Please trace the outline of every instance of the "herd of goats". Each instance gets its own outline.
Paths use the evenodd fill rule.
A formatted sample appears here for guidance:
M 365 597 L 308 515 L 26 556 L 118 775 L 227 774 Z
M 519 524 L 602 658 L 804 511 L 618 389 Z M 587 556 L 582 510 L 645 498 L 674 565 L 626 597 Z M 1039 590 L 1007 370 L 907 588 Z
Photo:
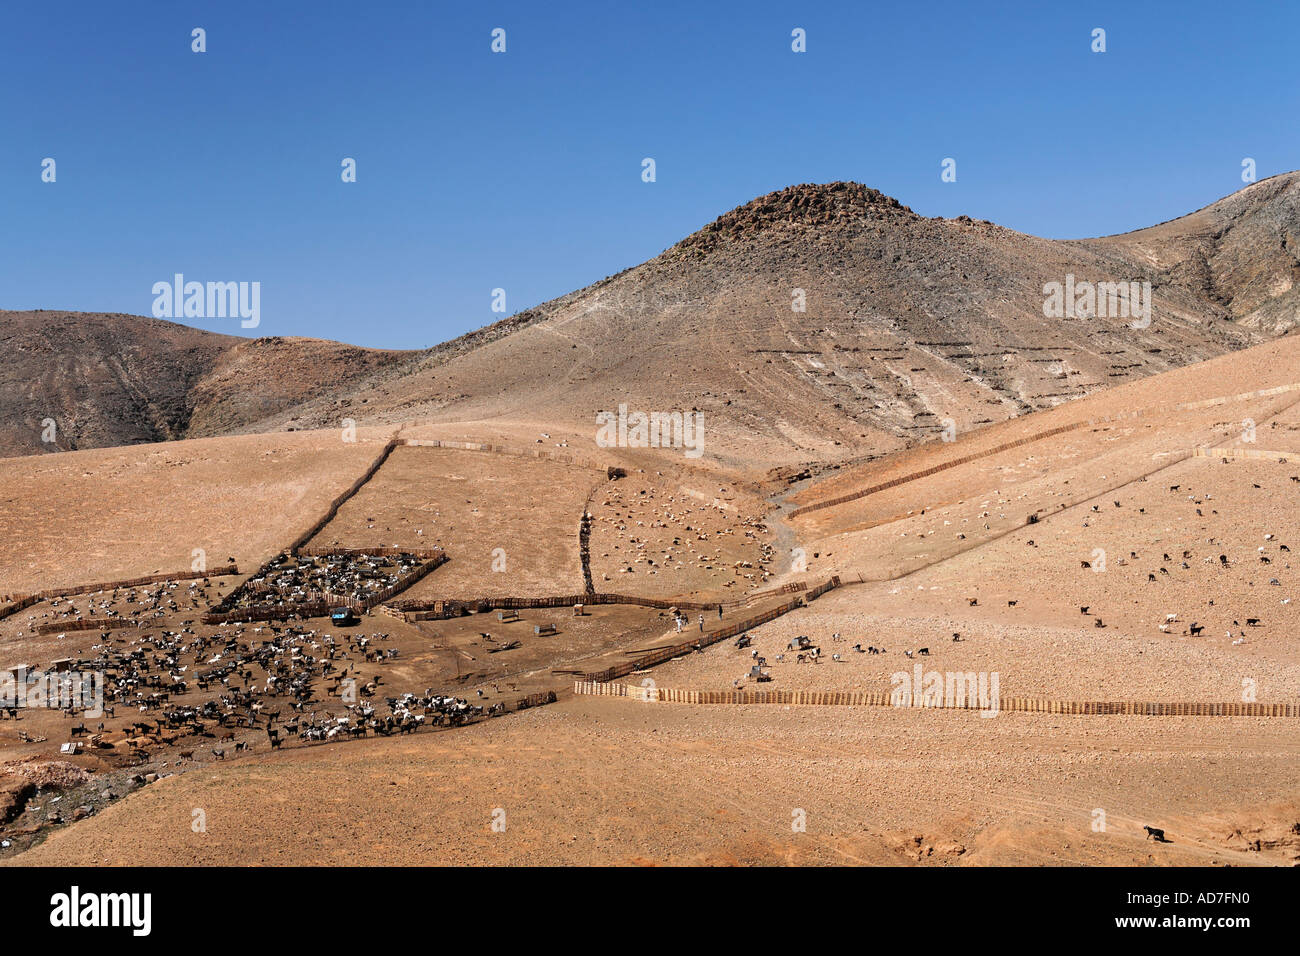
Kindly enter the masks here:
M 147 746 L 173 745 L 194 737 L 208 738 L 214 759 L 225 759 L 229 752 L 251 751 L 260 730 L 273 751 L 293 738 L 308 743 L 412 733 L 426 727 L 453 727 L 506 713 L 506 703 L 478 704 L 429 689 L 422 695 L 380 696 L 381 674 L 361 675 L 362 666 L 398 658 L 398 649 L 382 647 L 389 634 L 357 632 L 336 636 L 296 623 L 219 626 L 216 633 L 205 635 L 194 630 L 195 620 L 183 620 L 177 629 L 127 639 L 105 629 L 90 655 L 70 663 L 71 670 L 103 674 L 103 717 L 114 718 L 119 707 L 143 715 L 122 727 L 132 760 L 140 764 L 152 758 Z M 164 609 L 176 610 L 171 584 L 138 594 L 114 592 L 104 605 L 137 604 L 146 618 Z M 105 737 L 106 723 L 87 728 L 85 719 L 71 730 L 73 739 L 86 738 L 90 746 L 106 750 L 115 748 Z M 182 702 L 189 691 L 216 692 L 201 703 Z M 193 749 L 177 751 L 178 762 L 195 759 Z M 527 697 L 516 705 L 521 709 L 539 701 Z M 325 706 L 335 697 L 342 708 Z

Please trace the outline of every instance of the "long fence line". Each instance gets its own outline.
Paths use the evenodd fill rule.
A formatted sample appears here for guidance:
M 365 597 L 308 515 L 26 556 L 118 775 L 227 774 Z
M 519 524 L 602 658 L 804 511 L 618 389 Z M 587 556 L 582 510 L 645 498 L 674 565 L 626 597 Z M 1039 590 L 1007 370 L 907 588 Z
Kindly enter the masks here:
M 1300 383 L 1295 383 L 1226 396 L 1221 396 L 1194 402 L 1177 403 L 1174 409 L 1181 410 L 1196 410 L 1221 405 L 1280 394 L 1300 390 Z
M 483 452 L 525 458 L 530 458 L 604 471 L 611 475 L 615 470 L 625 470 L 630 466 L 625 462 L 617 465 L 614 459 L 603 460 L 581 454 L 554 451 L 548 448 L 521 447 L 483 442 L 407 438 L 397 439 L 398 444 L 409 447 L 428 447 Z M 730 483 L 753 493 L 761 493 L 761 484 L 742 478 L 733 478 Z M 700 473 L 700 469 L 686 462 L 680 462 L 675 466 L 689 472 Z M 708 497 L 684 487 L 683 492 L 704 499 Z
M 1198 458 L 1221 457 L 1225 458 L 1276 461 L 1280 463 L 1288 463 L 1291 458 L 1300 460 L 1300 452 L 1277 451 L 1231 447 L 1216 448 L 1210 447 L 1198 447 L 1193 450 L 1192 455 Z
M 584 680 L 605 683 L 633 672 L 655 666 L 682 655 L 701 649 L 762 625 L 802 606 L 841 584 L 838 575 L 801 595 L 756 616 L 704 634 L 685 642 L 656 650 L 597 672 L 589 672 L 581 675 Z
M 1024 445 L 1078 429 L 1142 417 L 1153 412 L 1165 410 L 1166 406 L 1157 406 L 1151 410 L 1139 409 L 1114 416 L 1090 419 L 1060 426 L 1013 441 L 1000 444 L 980 452 L 976 452 L 854 492 L 799 507 L 787 514 L 788 519 L 863 498 L 879 492 Z M 1191 402 L 1175 403 L 1170 410 L 1183 411 L 1200 409 L 1300 390 L 1300 382 L 1249 392 Z
M 406 438 L 397 440 L 399 444 L 410 447 L 431 447 L 458 450 L 475 451 L 538 459 L 600 470 L 606 470 L 613 466 L 609 463 L 577 454 L 555 452 L 545 448 L 521 449 L 499 444 L 480 442 Z
M 919 471 L 913 472 L 848 494 L 802 506 L 790 512 L 787 517 L 791 519 L 810 513 L 863 498 L 882 491 L 987 457 L 1033 442 L 1088 426 L 1090 422 L 1078 422 L 1064 425 L 1039 433 L 956 458 Z
M 720 607 L 735 607 L 768 597 L 804 592 L 808 589 L 805 582 L 795 582 L 729 601 L 695 602 L 677 599 L 655 598 L 613 593 L 577 594 L 534 597 L 487 597 L 467 599 L 405 599 L 391 602 L 376 608 L 378 612 L 411 621 L 451 618 L 470 613 L 482 613 L 497 609 L 527 609 L 606 605 L 630 605 L 661 609 L 712 611 Z
M 642 701 L 708 705 L 781 705 L 890 707 L 896 709 L 945 709 L 1045 713 L 1064 715 L 1202 716 L 1300 717 L 1300 703 L 1063 700 L 1017 697 L 996 699 L 996 706 L 967 701 L 922 703 L 906 706 L 895 703 L 892 692 L 801 690 L 695 690 L 621 684 L 585 679 L 575 681 L 574 694 L 581 696 L 614 696 Z
M 115 617 L 113 618 L 87 618 L 62 622 L 54 622 L 37 625 L 33 632 L 42 635 L 56 632 L 90 630 L 106 630 L 147 627 L 147 625 L 136 619 Z
M 47 589 L 16 597 L 8 603 L 0 604 L 0 620 L 10 616 L 47 599 L 58 597 L 68 597 L 82 594 L 133 588 L 163 582 L 202 579 L 235 575 L 239 573 L 237 565 L 229 564 L 205 571 L 191 571 L 163 573 L 115 581 Z
M 287 550 L 294 555 L 333 520 L 342 506 L 355 495 L 372 479 L 401 441 L 397 439 L 390 439 L 376 458 L 361 476 L 346 490 L 334 499 L 325 514 L 305 532 L 295 539 Z

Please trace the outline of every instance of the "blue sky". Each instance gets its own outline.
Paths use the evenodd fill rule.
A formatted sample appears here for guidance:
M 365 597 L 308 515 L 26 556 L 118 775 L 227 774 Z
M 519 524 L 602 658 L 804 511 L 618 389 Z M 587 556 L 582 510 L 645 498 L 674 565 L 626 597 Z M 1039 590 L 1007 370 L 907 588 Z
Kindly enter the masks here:
M 1113 233 L 1171 219 L 1241 188 L 1242 158 L 1256 159 L 1259 178 L 1300 167 L 1300 78 L 1295 69 L 1300 3 L 1149 3 L 483 3 L 185 2 L 7 4 L 0 21 L 0 307 L 150 313 L 153 284 L 181 271 L 189 280 L 260 281 L 262 321 L 256 333 L 243 333 L 237 319 L 194 319 L 189 324 L 233 334 L 310 335 L 381 347 L 422 348 L 494 321 L 491 292 L 504 287 L 508 312 L 521 310 L 646 260 L 735 205 L 791 183 L 852 179 L 880 189 L 925 215 L 968 215 L 1059 239 Z M 357 183 L 340 181 L 342 158 L 357 160 Z M 190 51 L 194 27 L 206 29 L 207 53 Z M 807 53 L 790 51 L 795 27 L 807 30 Z M 657 182 L 641 182 L 642 158 L 656 160 Z M 945 157 L 957 160 L 957 182 L 940 182 Z M 506 53 L 489 50 L 495 27 L 506 29 Z M 1106 29 L 1107 52 L 1091 52 L 1091 32 Z M 45 157 L 57 162 L 57 182 L 40 181 Z

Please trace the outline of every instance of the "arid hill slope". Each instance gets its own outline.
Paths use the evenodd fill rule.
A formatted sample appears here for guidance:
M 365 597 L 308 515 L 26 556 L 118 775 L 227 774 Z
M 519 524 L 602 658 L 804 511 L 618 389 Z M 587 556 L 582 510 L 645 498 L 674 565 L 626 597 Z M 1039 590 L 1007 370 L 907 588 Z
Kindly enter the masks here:
M 1085 241 L 1049 241 L 978 221 L 921 217 L 876 191 L 854 183 L 792 186 L 735 209 L 647 263 L 438 348 L 362 383 L 368 421 L 511 419 L 590 429 L 596 412 L 626 402 L 632 409 L 704 411 L 713 454 L 724 460 L 804 461 L 890 451 L 938 433 L 947 417 L 961 430 L 1058 404 L 1113 385 L 1210 358 L 1286 332 L 1296 321 L 1294 234 L 1300 227 L 1300 176 L 1289 174 L 1258 183 L 1186 218 L 1128 235 Z M 1079 281 L 1151 282 L 1155 310 L 1148 328 L 1134 328 L 1130 318 L 1046 318 L 1043 287 L 1072 275 Z M 299 426 L 325 425 L 343 412 L 336 400 L 311 402 L 291 413 Z M 288 424 L 288 412 L 264 427 Z
M 6 357 L 0 368 L 0 400 L 7 412 L 0 420 L 0 457 L 56 450 L 113 446 L 228 433 L 307 399 L 326 394 L 400 358 L 403 353 L 371 350 L 314 339 L 282 338 L 247 339 L 216 334 L 153 318 L 117 314 L 42 312 L 0 312 L 0 349 Z M 52 443 L 44 423 L 51 418 L 55 424 Z
M 725 465 L 843 460 L 897 450 L 941 432 L 947 419 L 964 431 L 1284 335 L 1300 321 L 1300 173 L 1264 180 L 1185 217 L 1125 235 L 1070 242 L 1037 238 L 981 221 L 922 217 L 877 191 L 855 183 L 793 186 L 754 200 L 728 213 L 644 264 L 421 353 L 377 352 L 308 339 L 240 340 L 133 317 L 5 312 L 3 342 L 22 358 L 0 374 L 0 392 L 12 410 L 0 440 L 0 455 L 39 450 L 39 422 L 54 416 L 75 448 L 252 430 L 329 427 L 350 416 L 363 424 L 497 420 L 591 431 L 596 413 L 626 403 L 632 410 L 704 412 L 709 456 Z M 1153 312 L 1146 328 L 1127 315 L 1051 318 L 1044 315 L 1044 284 L 1078 282 L 1151 283 Z

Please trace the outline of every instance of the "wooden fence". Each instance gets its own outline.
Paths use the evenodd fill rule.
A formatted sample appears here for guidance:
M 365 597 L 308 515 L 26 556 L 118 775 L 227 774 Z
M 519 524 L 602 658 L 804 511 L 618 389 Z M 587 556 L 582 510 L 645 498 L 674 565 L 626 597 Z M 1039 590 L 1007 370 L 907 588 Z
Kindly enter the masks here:
M 1004 443 L 985 450 L 961 456 L 925 469 L 907 474 L 879 484 L 847 494 L 802 506 L 790 512 L 787 517 L 791 519 L 813 512 L 863 498 L 882 491 L 1021 446 L 1060 434 L 1089 426 L 1091 422 L 1081 421 L 1060 426 L 1013 441 Z
M 840 585 L 839 577 L 833 577 L 822 585 L 809 591 L 806 596 L 799 596 L 758 615 L 717 630 L 708 632 L 685 642 L 656 650 L 597 672 L 583 673 L 584 680 L 606 683 L 635 671 L 646 669 L 727 639 L 764 624 L 800 607 L 829 590 Z
M 59 632 L 89 630 L 105 630 L 148 627 L 148 625 L 135 619 L 115 617 L 117 618 L 90 618 L 40 624 L 34 628 L 34 634 L 46 634 Z
M 1273 451 L 1257 449 L 1248 449 L 1237 447 L 1214 448 L 1198 447 L 1192 451 L 1193 457 L 1202 458 L 1220 458 L 1262 460 L 1275 461 L 1281 463 L 1288 463 L 1291 458 L 1300 461 L 1300 452 Z
M 236 564 L 230 564 L 207 571 L 191 571 L 164 573 L 116 581 L 48 589 L 16 597 L 8 603 L 0 605 L 0 619 L 3 619 L 44 600 L 98 592 L 133 588 L 158 583 L 235 575 L 239 573 Z
M 395 601 L 376 609 L 391 616 L 413 620 L 423 620 L 454 617 L 467 613 L 484 613 L 498 609 L 517 609 L 571 607 L 576 604 L 591 605 L 631 605 L 662 609 L 677 608 L 681 610 L 704 611 L 716 610 L 719 606 L 734 608 L 763 598 L 807 591 L 808 587 L 805 582 L 795 582 L 775 588 L 751 594 L 738 599 L 712 602 L 695 602 L 672 598 L 654 598 L 612 593 L 580 594 L 533 597 L 489 597 L 466 599 L 407 599 Z
M 1117 415 L 1070 423 L 973 453 L 854 492 L 795 508 L 787 517 L 792 519 L 798 516 L 852 501 L 916 480 L 1033 442 L 1078 429 L 1143 417 L 1149 413 L 1170 410 L 1184 411 L 1200 409 L 1300 390 L 1300 382 L 1265 389 L 1197 401 L 1155 406 L 1151 409 L 1137 409 Z
M 904 706 L 895 705 L 891 692 L 791 690 L 691 690 L 601 682 L 589 679 L 575 681 L 574 694 L 581 696 L 614 696 L 643 701 L 709 705 L 748 705 L 871 706 L 901 709 L 933 709 L 994 710 L 965 700 L 950 704 L 941 699 L 933 703 Z M 1049 699 L 1015 697 L 997 699 L 998 712 L 1026 712 L 1068 715 L 1200 716 L 1300 717 L 1300 703 L 1121 701 L 1068 701 Z
M 334 499 L 323 516 L 289 546 L 289 553 L 295 554 L 336 517 L 339 509 L 365 485 L 370 481 L 386 461 L 396 447 L 401 443 L 397 440 L 390 440 L 385 445 L 382 451 L 362 475 L 345 491 Z

